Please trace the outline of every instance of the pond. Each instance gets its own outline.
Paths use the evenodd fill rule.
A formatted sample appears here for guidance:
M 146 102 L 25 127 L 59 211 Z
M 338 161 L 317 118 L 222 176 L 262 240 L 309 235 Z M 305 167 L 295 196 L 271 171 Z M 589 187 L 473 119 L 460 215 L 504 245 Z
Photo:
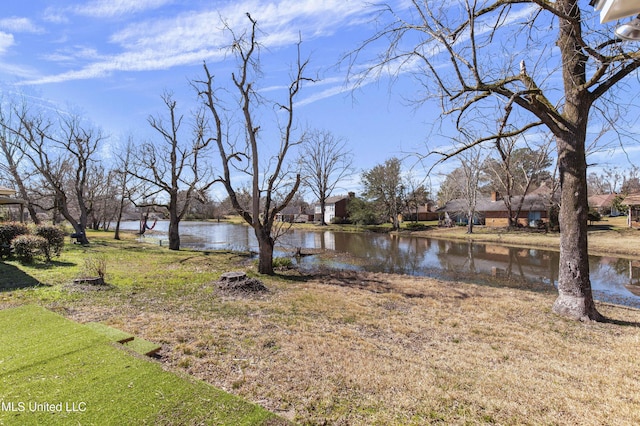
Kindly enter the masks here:
M 276 257 L 294 252 L 297 248 L 326 251 L 324 256 L 307 256 L 300 259 L 300 267 L 312 268 L 322 265 L 336 268 L 415 275 L 495 285 L 548 289 L 557 284 L 559 259 L 559 252 L 545 250 L 520 248 L 503 245 L 474 243 L 387 234 L 299 230 L 295 229 L 281 237 L 276 246 Z M 589 256 L 592 288 L 597 300 L 640 308 L 640 261 L 619 257 Z M 227 223 L 199 222 L 182 222 L 180 226 L 181 246 L 201 250 L 227 249 L 241 251 L 257 251 L 257 242 L 251 228 L 247 226 Z M 152 231 L 147 231 L 145 239 L 167 244 L 168 221 L 159 221 Z M 138 230 L 139 222 L 122 222 L 121 230 Z

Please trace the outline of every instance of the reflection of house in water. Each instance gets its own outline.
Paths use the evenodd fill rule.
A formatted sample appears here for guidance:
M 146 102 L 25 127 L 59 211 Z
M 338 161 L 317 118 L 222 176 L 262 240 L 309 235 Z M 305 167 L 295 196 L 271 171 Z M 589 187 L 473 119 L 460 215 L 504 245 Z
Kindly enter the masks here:
M 469 272 L 510 277 L 518 277 L 528 280 L 544 281 L 553 283 L 557 279 L 558 271 L 559 254 L 554 252 L 540 251 L 533 249 L 494 245 L 477 244 L 469 243 L 465 244 L 442 241 L 439 256 L 442 266 L 452 272 Z
M 336 250 L 335 237 L 335 233 L 328 231 L 322 232 L 313 232 L 314 238 L 315 247 L 326 250 Z

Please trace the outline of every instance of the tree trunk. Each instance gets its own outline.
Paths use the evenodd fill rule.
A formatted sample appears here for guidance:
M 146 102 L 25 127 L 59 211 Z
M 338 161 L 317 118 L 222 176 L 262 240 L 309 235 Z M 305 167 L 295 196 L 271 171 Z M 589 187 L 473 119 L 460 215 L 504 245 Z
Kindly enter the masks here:
M 259 259 L 258 272 L 261 274 L 270 275 L 274 275 L 273 264 L 273 257 L 274 241 L 272 237 L 262 230 L 256 230 L 255 234 L 257 238 L 259 246 Z
M 583 88 L 586 81 L 586 64 L 587 58 L 580 44 L 579 29 L 574 26 L 571 19 L 561 20 L 558 46 L 561 50 L 565 98 L 563 114 L 567 127 L 556 132 L 561 194 L 559 221 L 561 233 L 560 238 L 560 253 L 558 287 L 559 294 L 553 306 L 553 312 L 573 319 L 584 320 L 603 320 L 603 316 L 597 311 L 593 299 L 589 274 L 587 231 L 588 210 L 587 191 L 587 170 L 585 144 L 589 112 L 592 100 L 589 91 Z M 575 21 L 580 21 L 580 11 L 576 0 L 560 0 L 557 6 Z
M 559 220 L 561 230 L 560 239 L 560 253 L 558 287 L 559 294 L 553 306 L 553 312 L 571 318 L 581 320 L 602 320 L 603 316 L 597 311 L 593 299 L 589 274 L 587 231 L 588 209 L 586 183 L 586 160 L 584 148 L 584 143 L 578 143 L 577 138 L 571 140 L 558 140 L 558 148 L 561 191 L 561 202 Z
M 89 241 L 86 235 L 86 229 L 81 222 L 76 221 L 69 211 L 67 201 L 64 195 L 58 194 L 55 198 L 57 207 L 54 211 L 54 219 L 56 209 L 72 226 L 74 230 L 75 237 L 80 244 L 84 245 L 88 245 Z
M 120 240 L 120 227 L 122 219 L 124 206 L 124 198 L 121 198 L 118 208 L 117 214 L 115 231 L 114 238 L 116 240 Z
M 175 211 L 170 211 L 169 235 L 169 250 L 180 250 L 180 246 L 179 223 L 179 219 Z
M 18 187 L 21 198 L 26 201 L 26 207 L 32 220 L 35 225 L 39 225 L 40 221 L 37 216 L 35 209 L 29 197 L 25 187 L 21 179 L 15 179 L 16 183 Z M 23 220 L 21 216 L 21 221 Z
M 325 219 L 326 199 L 322 199 L 322 196 L 320 201 L 321 213 L 321 226 L 326 226 L 327 224 L 325 220 Z

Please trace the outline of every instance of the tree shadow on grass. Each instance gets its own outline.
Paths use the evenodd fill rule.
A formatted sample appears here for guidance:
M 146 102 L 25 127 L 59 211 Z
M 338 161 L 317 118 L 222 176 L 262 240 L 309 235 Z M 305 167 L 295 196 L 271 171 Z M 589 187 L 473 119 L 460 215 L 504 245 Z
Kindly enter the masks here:
M 0 292 L 11 291 L 18 289 L 49 285 L 42 283 L 21 269 L 13 265 L 0 261 Z M 48 263 L 42 263 L 38 262 L 30 265 L 31 269 L 44 270 L 59 267 L 66 267 L 77 266 L 73 263 L 56 261 L 52 261 Z
M 614 318 L 605 317 L 603 321 L 602 322 L 604 323 L 616 325 L 621 326 L 636 327 L 636 328 L 640 327 L 640 323 L 631 321 L 612 319 Z
M 0 261 L 0 292 L 11 291 L 18 289 L 39 286 L 44 285 L 28 274 L 16 267 Z
M 47 262 L 41 262 L 30 264 L 30 267 L 34 269 L 42 270 L 46 270 L 54 268 L 63 267 L 71 267 L 76 266 L 76 264 L 71 262 L 66 262 L 51 260 L 53 261 Z

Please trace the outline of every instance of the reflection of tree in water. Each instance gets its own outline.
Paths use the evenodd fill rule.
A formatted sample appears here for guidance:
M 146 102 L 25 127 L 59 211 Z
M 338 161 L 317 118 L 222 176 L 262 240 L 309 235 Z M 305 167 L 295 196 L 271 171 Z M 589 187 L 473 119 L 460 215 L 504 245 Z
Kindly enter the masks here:
M 396 235 L 335 233 L 335 250 L 349 255 L 359 266 L 368 271 L 421 275 L 455 279 L 463 279 L 475 282 L 490 282 L 522 287 L 541 286 L 547 288 L 557 279 L 557 254 L 537 250 L 480 244 L 471 242 L 459 242 L 402 236 Z M 438 262 L 429 261 L 434 257 Z
M 631 259 L 604 257 L 598 256 L 590 256 L 590 268 L 593 278 L 602 282 L 606 282 L 611 284 L 640 286 L 640 261 L 635 261 Z
M 336 251 L 342 252 L 361 260 L 364 264 L 363 268 L 368 271 L 407 274 L 418 274 L 422 275 L 421 271 L 423 263 L 425 250 L 419 240 L 425 240 L 424 245 L 429 246 L 425 239 L 410 237 L 403 237 L 396 234 L 381 234 L 363 233 L 359 234 L 335 233 L 335 245 Z
M 476 282 L 498 282 L 502 285 L 511 285 L 532 287 L 540 285 L 547 287 L 556 280 L 558 257 L 551 252 L 544 252 L 537 250 L 503 246 L 481 244 L 469 242 L 464 243 L 441 240 L 437 243 L 439 247 L 437 254 L 441 266 L 452 278 L 461 279 L 469 279 Z

